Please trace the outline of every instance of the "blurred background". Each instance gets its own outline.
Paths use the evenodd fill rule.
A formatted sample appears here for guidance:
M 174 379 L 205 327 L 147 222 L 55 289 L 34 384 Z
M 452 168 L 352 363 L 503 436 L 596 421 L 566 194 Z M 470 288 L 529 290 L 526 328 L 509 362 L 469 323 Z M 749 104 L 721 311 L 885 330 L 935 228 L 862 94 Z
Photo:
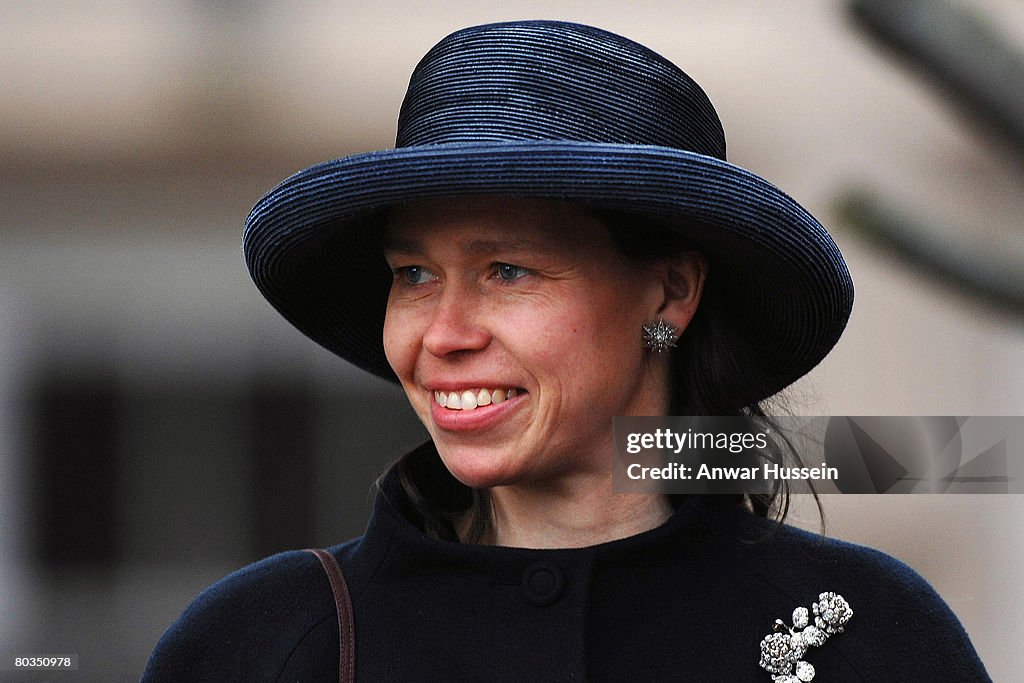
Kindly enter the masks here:
M 791 393 L 791 410 L 804 415 L 1024 415 L 1024 306 L 1021 291 L 1024 202 L 1024 5 L 1016 0 L 845 2 L 837 0 L 698 0 L 515 2 L 186 1 L 0 3 L 0 534 L 0 655 L 78 653 L 81 670 L 56 678 L 88 681 L 137 679 L 156 640 L 199 590 L 241 565 L 282 549 L 335 543 L 362 532 L 376 475 L 423 434 L 395 389 L 356 372 L 287 326 L 252 287 L 239 253 L 242 223 L 251 205 L 285 175 L 321 160 L 392 145 L 398 108 L 412 67 L 438 38 L 465 25 L 508 19 L 557 18 L 594 24 L 631 37 L 672 59 L 704 86 L 727 130 L 730 159 L 784 188 L 830 227 L 854 274 L 858 297 L 848 330 L 832 355 Z M 1024 498 L 1017 495 L 831 496 L 825 501 L 828 533 L 893 553 L 928 578 L 956 611 L 996 680 L 1016 680 L 1024 666 L 1019 606 L 1024 603 Z M 817 529 L 812 508 L 800 505 L 796 521 Z

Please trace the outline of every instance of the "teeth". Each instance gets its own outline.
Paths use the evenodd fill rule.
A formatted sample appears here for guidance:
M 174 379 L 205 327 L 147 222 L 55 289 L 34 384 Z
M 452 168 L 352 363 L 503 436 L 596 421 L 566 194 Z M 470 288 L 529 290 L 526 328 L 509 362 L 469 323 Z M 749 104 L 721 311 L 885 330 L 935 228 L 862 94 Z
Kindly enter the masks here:
M 496 405 L 516 396 L 519 392 L 514 388 L 506 390 L 481 388 L 472 390 L 465 390 L 461 392 L 453 392 L 435 391 L 434 395 L 436 404 L 451 410 L 472 410 L 478 407 L 494 404 Z

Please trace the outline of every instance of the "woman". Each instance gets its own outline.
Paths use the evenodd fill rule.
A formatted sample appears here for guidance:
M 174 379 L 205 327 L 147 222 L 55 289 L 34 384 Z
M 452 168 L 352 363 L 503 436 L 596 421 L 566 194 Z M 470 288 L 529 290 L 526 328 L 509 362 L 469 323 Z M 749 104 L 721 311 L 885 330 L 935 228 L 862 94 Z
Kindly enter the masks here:
M 988 680 L 983 667 L 955 617 L 922 579 L 897 561 L 867 549 L 819 538 L 768 520 L 770 510 L 785 509 L 785 497 L 619 495 L 611 492 L 612 417 L 626 415 L 762 415 L 761 403 L 809 371 L 835 345 L 852 309 L 852 284 L 838 249 L 813 217 L 768 182 L 727 163 L 721 123 L 703 91 L 678 68 L 639 44 L 595 28 L 557 22 L 517 22 L 468 28 L 443 39 L 417 66 L 400 114 L 397 149 L 328 161 L 289 178 L 257 204 L 248 220 L 243 246 L 252 277 L 270 302 L 303 332 L 361 368 L 401 384 L 432 438 L 384 474 L 366 536 L 329 549 L 342 566 L 352 597 L 355 673 L 360 680 L 656 680 L 788 681 L 827 680 Z M 339 625 L 329 584 L 312 554 L 295 550 L 246 567 L 205 591 L 160 640 L 145 680 L 335 680 L 339 673 Z

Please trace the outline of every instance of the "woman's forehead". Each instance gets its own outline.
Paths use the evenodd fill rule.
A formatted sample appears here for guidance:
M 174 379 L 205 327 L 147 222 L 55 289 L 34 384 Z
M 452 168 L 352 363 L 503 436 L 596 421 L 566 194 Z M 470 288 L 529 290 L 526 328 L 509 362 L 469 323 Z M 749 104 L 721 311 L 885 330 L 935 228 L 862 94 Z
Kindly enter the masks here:
M 591 211 L 580 205 L 555 200 L 505 197 L 459 197 L 416 201 L 393 208 L 389 215 L 384 236 L 385 249 L 399 252 L 420 251 L 425 243 L 438 238 L 457 241 L 465 250 L 484 255 L 494 252 L 561 248 L 607 240 L 607 231 L 603 222 Z

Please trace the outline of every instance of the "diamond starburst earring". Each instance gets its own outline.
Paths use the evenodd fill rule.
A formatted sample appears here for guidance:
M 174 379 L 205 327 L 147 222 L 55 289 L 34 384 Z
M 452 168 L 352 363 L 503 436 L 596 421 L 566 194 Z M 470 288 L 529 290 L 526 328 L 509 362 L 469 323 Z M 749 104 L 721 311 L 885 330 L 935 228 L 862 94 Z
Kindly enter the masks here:
M 659 317 L 658 321 L 643 325 L 643 334 L 645 346 L 653 351 L 660 353 L 676 346 L 678 327 L 672 325 Z

